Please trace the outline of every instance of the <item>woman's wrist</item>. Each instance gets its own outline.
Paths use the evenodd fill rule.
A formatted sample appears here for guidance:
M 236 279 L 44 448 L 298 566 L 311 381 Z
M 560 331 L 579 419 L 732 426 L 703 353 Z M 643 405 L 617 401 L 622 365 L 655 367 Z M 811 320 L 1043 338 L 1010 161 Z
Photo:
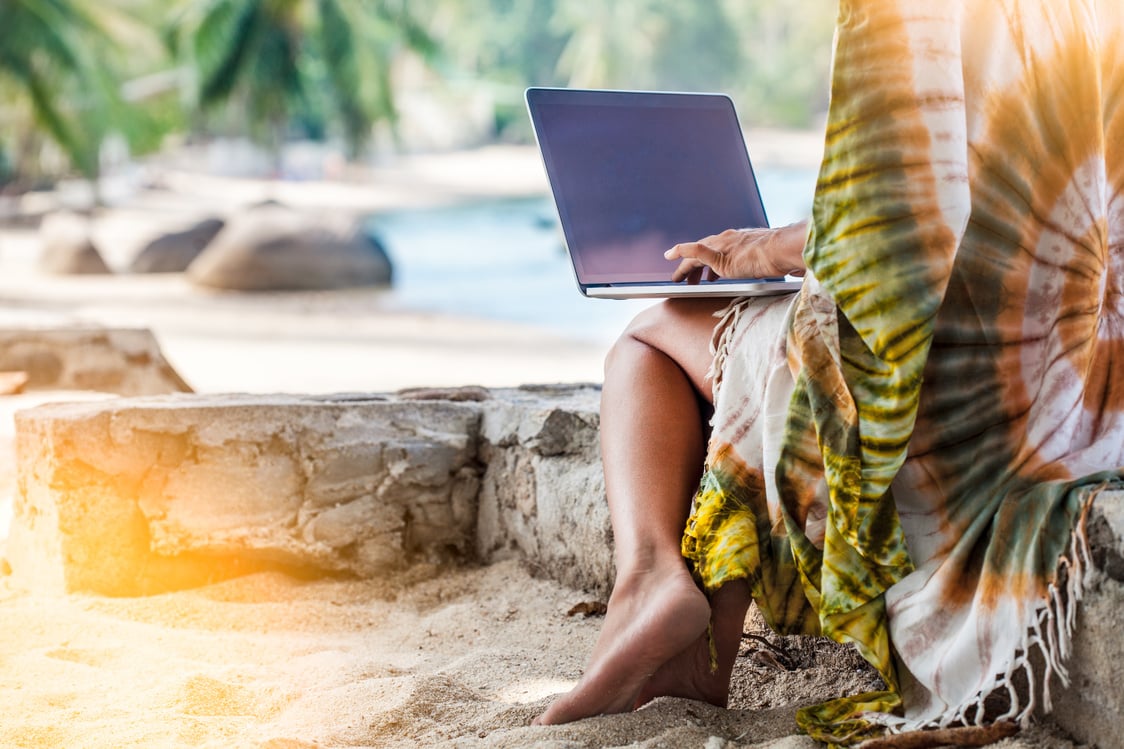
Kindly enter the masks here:
M 786 274 L 802 274 L 806 269 L 803 257 L 803 251 L 807 240 L 808 224 L 807 220 L 803 220 L 787 225 L 781 229 L 782 237 L 782 247 L 779 256 L 784 258 Z

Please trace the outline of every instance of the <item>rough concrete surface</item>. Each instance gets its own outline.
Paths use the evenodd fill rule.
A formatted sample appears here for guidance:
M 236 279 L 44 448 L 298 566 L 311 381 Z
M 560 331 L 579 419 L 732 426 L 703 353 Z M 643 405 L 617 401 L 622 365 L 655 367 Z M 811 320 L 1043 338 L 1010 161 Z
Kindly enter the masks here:
M 484 401 L 398 399 L 392 396 L 177 396 L 49 405 L 16 414 L 19 483 L 8 553 L 16 577 L 43 589 L 127 595 L 194 585 L 263 566 L 282 566 L 296 571 L 376 576 L 420 559 L 506 558 L 516 551 L 551 576 L 582 587 L 606 589 L 610 578 L 607 516 L 597 457 L 597 390 L 588 388 L 497 391 Z
M 479 498 L 476 549 L 481 560 L 494 561 L 515 557 L 526 559 L 542 573 L 565 584 L 606 594 L 613 578 L 611 533 L 599 452 L 599 390 L 591 388 L 539 387 L 499 392 L 483 404 L 479 458 L 485 466 Z
M 72 325 L 37 327 L 23 323 L 7 328 L 0 322 L 0 371 L 22 371 L 28 374 L 27 390 L 62 390 L 91 391 L 136 396 L 191 392 L 190 388 L 165 359 L 153 334 L 143 328 L 109 328 L 76 324 Z
M 415 552 L 467 551 L 473 529 L 479 469 L 475 463 L 478 413 L 472 408 L 453 403 L 275 397 L 226 396 L 120 399 L 100 404 L 54 404 L 16 414 L 19 483 L 8 553 L 15 575 L 48 589 L 128 595 L 187 586 L 225 577 L 247 568 L 270 566 L 371 576 L 403 566 Z
M 1124 638 L 1121 634 L 1121 616 L 1124 611 L 1124 492 L 1104 492 L 1095 500 L 1087 526 L 1090 548 L 1094 563 L 1086 579 L 1083 599 L 1078 608 L 1072 651 L 1067 666 L 1072 680 L 1068 688 L 1054 690 L 1054 718 L 1061 727 L 1075 738 L 1103 749 L 1124 749 Z

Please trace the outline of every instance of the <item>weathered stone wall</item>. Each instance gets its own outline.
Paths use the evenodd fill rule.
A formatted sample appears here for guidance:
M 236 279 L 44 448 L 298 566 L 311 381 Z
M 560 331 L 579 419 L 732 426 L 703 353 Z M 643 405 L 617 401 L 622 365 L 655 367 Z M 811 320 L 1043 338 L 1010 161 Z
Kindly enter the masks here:
M 263 566 L 281 566 L 310 573 L 383 574 L 423 557 L 496 559 L 518 553 L 552 576 L 578 586 L 605 590 L 611 578 L 608 526 L 597 454 L 597 390 L 588 388 L 499 391 L 481 401 L 409 400 L 386 396 L 178 396 L 48 405 L 16 414 L 19 478 L 8 556 L 16 578 L 41 589 L 127 595 L 198 584 Z
M 202 398 L 123 399 L 97 404 L 50 405 L 17 414 L 17 451 L 21 472 L 9 550 L 14 573 L 56 589 L 131 594 L 195 584 L 252 566 L 276 564 L 301 569 L 371 576 L 402 566 L 416 550 L 468 550 L 475 520 L 475 502 L 480 472 L 475 460 L 479 415 L 473 408 L 451 403 L 406 403 L 381 400 L 325 401 L 309 398 L 223 396 Z
M 138 396 L 192 391 L 165 359 L 152 333 L 146 329 L 111 328 L 74 326 L 33 327 L 23 324 L 10 328 L 0 326 L 0 371 L 22 371 L 28 374 L 27 389 L 91 391 Z
M 1059 725 L 1080 741 L 1105 749 L 1124 747 L 1124 637 L 1121 633 L 1121 618 L 1124 613 L 1124 492 L 1103 492 L 1094 503 L 1088 523 L 1088 534 L 1093 564 L 1086 579 L 1084 597 L 1078 609 L 1072 654 L 1066 664 L 1072 680 L 1068 689 L 1054 689 L 1054 716 Z
M 479 458 L 485 466 L 480 494 L 476 546 L 479 558 L 488 562 L 514 557 L 528 560 L 547 576 L 570 585 L 607 594 L 612 578 L 612 541 L 599 450 L 599 391 L 591 388 L 539 387 L 504 392 L 483 404 Z

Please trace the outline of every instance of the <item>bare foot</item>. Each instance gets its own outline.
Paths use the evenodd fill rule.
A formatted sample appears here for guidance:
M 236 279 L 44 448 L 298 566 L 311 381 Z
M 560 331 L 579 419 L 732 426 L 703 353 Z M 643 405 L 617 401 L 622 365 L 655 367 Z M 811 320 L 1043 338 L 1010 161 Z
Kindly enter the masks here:
M 661 567 L 654 567 L 618 580 L 609 602 L 605 622 L 584 675 L 572 691 L 558 698 L 534 723 L 541 725 L 564 723 L 595 715 L 624 712 L 632 709 L 646 684 L 663 665 L 705 635 L 710 617 L 710 606 L 705 596 L 695 585 L 681 559 L 677 559 Z
M 750 599 L 748 589 L 744 582 L 739 581 L 722 587 L 711 596 L 712 627 L 684 650 L 663 664 L 641 690 L 635 703 L 634 709 L 660 696 L 680 697 L 702 701 L 724 708 L 728 702 L 730 679 L 737 655 L 746 614 Z M 716 646 L 716 669 L 711 669 L 711 636 Z
M 632 707 L 637 708 L 660 696 L 678 697 L 702 701 L 724 708 L 728 702 L 730 670 L 719 668 L 712 672 L 710 666 L 710 638 L 705 631 L 694 643 L 660 666 L 640 691 Z

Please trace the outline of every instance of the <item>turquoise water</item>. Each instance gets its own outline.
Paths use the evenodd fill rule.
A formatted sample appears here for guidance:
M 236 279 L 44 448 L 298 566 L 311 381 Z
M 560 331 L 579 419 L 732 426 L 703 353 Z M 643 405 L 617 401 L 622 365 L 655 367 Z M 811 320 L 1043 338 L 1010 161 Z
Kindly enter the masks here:
M 630 318 L 652 301 L 592 300 L 580 295 L 562 242 L 552 202 L 546 198 L 494 201 L 436 209 L 402 211 L 371 218 L 371 228 L 383 241 L 395 266 L 394 299 L 408 308 L 535 325 L 574 338 L 603 342 L 613 340 Z M 771 225 L 778 226 L 804 218 L 809 214 L 816 175 L 813 170 L 759 169 L 757 175 Z

